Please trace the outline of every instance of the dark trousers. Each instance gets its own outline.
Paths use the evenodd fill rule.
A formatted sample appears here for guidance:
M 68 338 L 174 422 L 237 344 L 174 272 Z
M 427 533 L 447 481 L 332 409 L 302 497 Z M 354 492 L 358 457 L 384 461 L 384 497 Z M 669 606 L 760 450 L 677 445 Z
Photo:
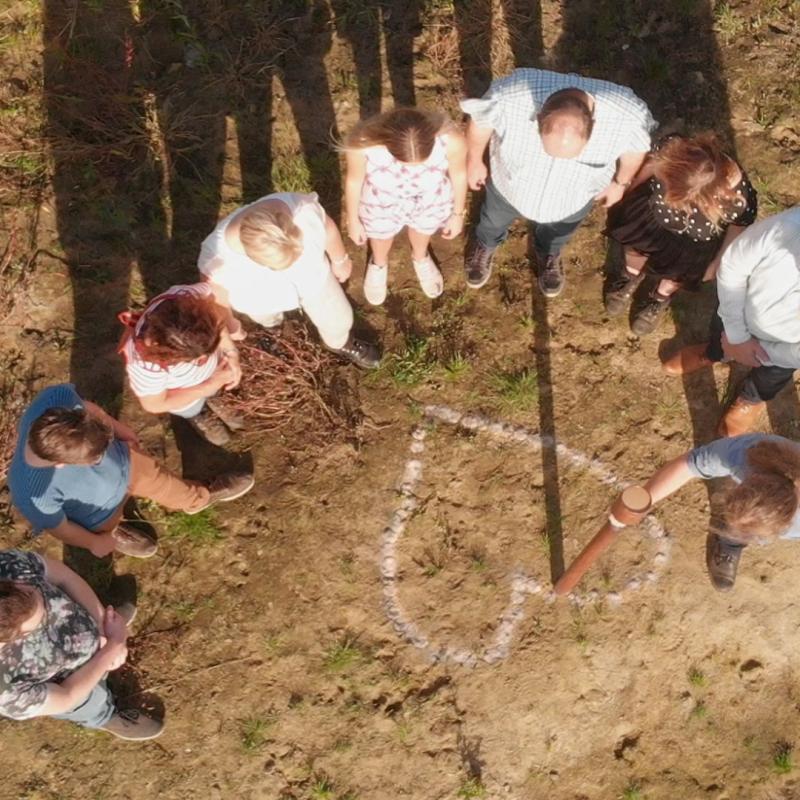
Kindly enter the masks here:
M 793 380 L 794 370 L 790 368 L 764 365 L 751 369 L 740 390 L 739 395 L 749 402 L 754 403 L 770 400 L 776 396 L 784 386 Z M 721 338 L 724 328 L 722 321 L 716 310 L 711 321 L 709 343 L 706 353 L 709 359 L 718 362 L 723 360 L 724 356 L 721 342 Z
M 509 227 L 523 215 L 502 196 L 490 180 L 486 186 L 484 201 L 481 208 L 479 221 L 475 231 L 476 238 L 486 248 L 495 249 L 506 239 Z M 591 210 L 593 203 L 589 204 L 567 219 L 552 223 L 536 223 L 533 227 L 533 243 L 536 252 L 544 256 L 557 254 L 568 241 L 576 229 Z

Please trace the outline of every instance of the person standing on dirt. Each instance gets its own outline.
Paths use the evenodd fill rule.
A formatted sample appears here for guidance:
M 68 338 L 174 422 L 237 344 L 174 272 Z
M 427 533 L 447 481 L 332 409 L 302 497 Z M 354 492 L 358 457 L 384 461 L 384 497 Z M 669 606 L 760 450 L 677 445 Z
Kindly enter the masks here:
M 464 136 L 444 114 L 412 108 L 398 108 L 363 121 L 346 137 L 343 149 L 347 158 L 346 201 L 349 236 L 358 247 L 369 243 L 370 257 L 364 281 L 364 295 L 371 305 L 382 305 L 387 295 L 388 259 L 395 236 L 406 228 L 412 255 L 412 265 L 424 294 L 432 299 L 442 295 L 445 281 L 427 249 L 432 235 L 440 229 L 444 239 L 454 239 L 462 232 L 466 210 L 466 144 Z
M 722 526 L 719 532 L 713 531 L 707 535 L 706 558 L 710 579 L 716 590 L 727 591 L 733 587 L 743 548 L 752 543 L 763 543 L 777 539 L 800 539 L 800 444 L 779 436 L 762 434 L 749 434 L 714 441 L 690 451 L 666 463 L 644 485 L 650 494 L 653 504 L 667 498 L 693 479 L 731 478 L 737 485 L 724 495 L 720 504 Z
M 715 280 L 724 249 L 757 218 L 757 195 L 742 168 L 724 152 L 715 134 L 705 134 L 694 137 L 669 136 L 658 145 L 642 167 L 622 200 L 609 209 L 605 233 L 624 247 L 624 267 L 604 288 L 604 303 L 609 316 L 615 316 L 623 312 L 648 271 L 659 279 L 646 305 L 638 310 L 632 321 L 632 331 L 638 335 L 651 334 L 665 314 L 675 293 L 680 289 L 698 290 L 703 281 Z
M 662 364 L 668 375 L 685 375 L 724 361 L 735 361 L 752 368 L 720 422 L 717 431 L 720 436 L 734 436 L 750 431 L 757 423 L 767 403 L 792 381 L 795 370 L 800 368 L 800 205 L 753 224 L 725 250 L 717 277 L 718 309 L 711 321 L 709 342 L 683 348 Z
M 559 253 L 596 202 L 608 208 L 618 202 L 643 163 L 651 145 L 650 132 L 656 125 L 646 104 L 628 88 L 604 81 L 526 67 L 494 81 L 482 98 L 463 100 L 460 108 L 471 116 L 467 133 L 467 171 L 469 187 L 474 191 L 486 187 L 480 218 L 467 251 L 465 265 L 467 286 L 480 289 L 490 278 L 494 251 L 506 238 L 510 225 L 520 217 L 536 223 L 533 238 L 539 288 L 546 297 L 556 297 L 564 288 L 565 276 Z M 490 144 L 490 176 L 484 161 L 485 149 Z
M 126 327 L 119 349 L 125 360 L 130 386 L 144 410 L 154 414 L 168 413 L 184 418 L 204 439 L 220 447 L 230 440 L 229 428 L 236 429 L 243 426 L 243 421 L 227 413 L 212 400 L 221 391 L 236 388 L 241 378 L 239 355 L 220 308 L 216 305 L 210 283 L 174 286 L 150 301 L 142 312 L 122 312 L 120 319 Z
M 161 734 L 164 723 L 132 709 L 118 711 L 106 681 L 106 674 L 121 667 L 127 659 L 128 626 L 136 609 L 128 604 L 118 611 L 111 607 L 105 608 L 89 585 L 77 574 L 62 563 L 31 552 L 8 550 L 0 552 L 0 716 L 16 720 L 25 720 L 43 716 L 70 721 L 87 728 L 103 730 L 127 741 L 153 739 Z
M 82 399 L 71 383 L 47 387 L 36 396 L 21 418 L 18 428 L 18 441 L 8 474 L 8 484 L 13 505 L 32 524 L 34 536 L 45 530 L 66 544 L 88 550 L 99 559 L 115 552 L 141 558 L 153 556 L 157 546 L 150 536 L 122 522 L 124 505 L 129 496 L 151 499 L 168 509 L 194 514 L 216 503 L 234 500 L 249 491 L 255 483 L 252 475 L 236 472 L 221 475 L 206 484 L 180 479 L 141 450 L 134 432 L 94 404 Z
M 200 272 L 210 283 L 217 302 L 228 310 L 228 328 L 234 338 L 245 338 L 240 323 L 233 317 L 232 310 L 245 314 L 263 327 L 275 327 L 282 323 L 284 312 L 301 308 L 314 324 L 327 348 L 363 368 L 376 368 L 380 362 L 380 352 L 376 346 L 356 337 L 352 330 L 354 320 L 352 307 L 340 284 L 349 278 L 352 266 L 337 226 L 320 205 L 316 194 L 276 193 L 264 197 L 234 212 L 222 220 L 202 244 L 198 265 Z

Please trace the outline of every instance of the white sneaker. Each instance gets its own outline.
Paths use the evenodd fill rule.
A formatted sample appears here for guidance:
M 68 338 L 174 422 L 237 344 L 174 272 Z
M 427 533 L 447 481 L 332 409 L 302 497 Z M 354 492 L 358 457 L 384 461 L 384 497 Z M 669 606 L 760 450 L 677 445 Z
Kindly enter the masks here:
M 363 286 L 364 295 L 369 303 L 377 306 L 382 305 L 385 300 L 387 292 L 388 269 L 388 265 L 380 266 L 370 262 L 368 265 Z
M 432 299 L 440 296 L 443 291 L 443 276 L 433 261 L 430 255 L 426 255 L 421 261 L 412 260 L 413 266 L 421 287 L 424 293 L 427 297 Z

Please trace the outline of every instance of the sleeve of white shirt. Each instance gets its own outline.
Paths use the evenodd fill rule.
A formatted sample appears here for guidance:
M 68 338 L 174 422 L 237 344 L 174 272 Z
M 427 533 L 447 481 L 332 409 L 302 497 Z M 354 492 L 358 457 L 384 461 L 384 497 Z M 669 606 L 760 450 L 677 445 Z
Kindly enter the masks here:
M 740 344 L 752 337 L 746 325 L 744 309 L 750 275 L 761 260 L 769 253 L 774 226 L 762 224 L 769 221 L 765 220 L 752 226 L 724 250 L 717 278 L 717 286 L 719 301 L 719 315 L 722 320 L 728 341 L 732 344 Z
M 511 75 L 494 80 L 482 98 L 465 99 L 460 102 L 460 108 L 471 117 L 477 126 L 484 128 L 490 128 L 502 135 L 504 128 L 504 115 L 502 107 L 502 97 L 505 89 L 510 86 L 516 79 L 513 73 Z

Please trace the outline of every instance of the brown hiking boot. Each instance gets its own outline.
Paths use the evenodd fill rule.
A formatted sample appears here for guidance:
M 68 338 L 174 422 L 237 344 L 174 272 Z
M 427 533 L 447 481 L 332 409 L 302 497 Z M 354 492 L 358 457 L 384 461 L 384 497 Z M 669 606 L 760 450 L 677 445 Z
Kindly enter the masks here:
M 186 420 L 189 424 L 200 436 L 213 445 L 220 446 L 227 444 L 230 440 L 230 434 L 227 428 L 221 419 L 206 405 L 199 414 Z
M 116 543 L 116 552 L 126 555 L 139 558 L 148 558 L 154 555 L 157 550 L 157 543 L 152 538 L 133 526 L 123 523 L 119 523 L 112 533 Z
M 706 563 L 710 580 L 715 589 L 719 591 L 730 591 L 733 587 L 735 582 L 742 551 L 745 545 L 733 542 L 711 531 L 707 536 L 706 545 Z
M 208 483 L 208 487 L 210 494 L 209 506 L 221 502 L 228 502 L 236 499 L 242 496 L 248 492 L 253 488 L 255 481 L 253 474 L 244 472 L 233 472 L 218 476 Z
M 704 343 L 687 346 L 683 348 L 668 359 L 662 362 L 662 369 L 667 375 L 676 376 L 692 373 L 706 367 L 713 366 L 715 362 L 706 356 L 708 345 Z
M 133 708 L 115 713 L 101 729 L 124 740 L 139 741 L 157 738 L 163 731 L 164 725 L 162 721 L 154 719 Z
M 739 396 L 722 417 L 717 428 L 717 434 L 721 437 L 731 437 L 740 435 L 751 431 L 758 422 L 760 416 L 766 405 L 764 402 L 751 402 Z

